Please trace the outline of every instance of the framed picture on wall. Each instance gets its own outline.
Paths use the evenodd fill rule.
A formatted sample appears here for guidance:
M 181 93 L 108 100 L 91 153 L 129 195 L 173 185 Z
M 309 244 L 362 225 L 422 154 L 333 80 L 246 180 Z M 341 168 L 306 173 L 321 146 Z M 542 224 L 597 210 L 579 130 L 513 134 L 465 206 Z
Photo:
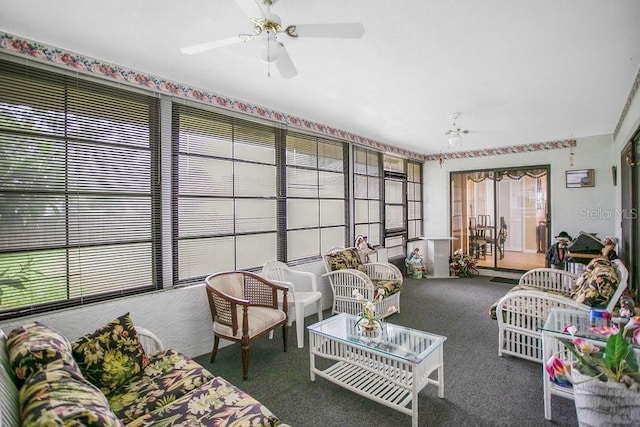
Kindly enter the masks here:
M 584 169 L 580 170 L 572 170 L 566 171 L 566 188 L 572 188 L 593 187 L 595 186 L 594 169 Z

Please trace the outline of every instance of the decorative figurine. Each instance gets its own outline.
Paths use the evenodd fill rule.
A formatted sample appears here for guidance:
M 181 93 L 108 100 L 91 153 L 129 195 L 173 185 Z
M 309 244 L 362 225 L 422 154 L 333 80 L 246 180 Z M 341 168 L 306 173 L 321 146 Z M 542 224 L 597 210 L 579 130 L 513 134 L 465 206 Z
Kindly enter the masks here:
M 416 247 L 408 256 L 405 261 L 409 275 L 414 278 L 422 278 L 424 273 L 423 257 L 421 253 L 420 254 L 420 249 Z
M 612 319 L 613 323 L 622 324 L 626 324 L 629 320 L 634 314 L 634 308 L 635 304 L 632 298 L 628 296 L 622 296 L 620 299 L 620 308 L 618 316 Z
M 369 255 L 376 252 L 375 248 L 370 245 L 368 241 L 368 236 L 362 235 L 358 235 L 355 241 L 355 245 L 354 245 L 363 264 L 369 263 L 370 259 Z

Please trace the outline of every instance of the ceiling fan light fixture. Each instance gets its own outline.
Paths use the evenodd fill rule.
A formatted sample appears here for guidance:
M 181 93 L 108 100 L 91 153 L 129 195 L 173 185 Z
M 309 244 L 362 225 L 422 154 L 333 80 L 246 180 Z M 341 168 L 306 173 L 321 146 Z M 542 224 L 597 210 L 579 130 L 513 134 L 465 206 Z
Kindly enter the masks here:
M 460 144 L 462 140 L 461 136 L 460 136 L 459 132 L 451 132 L 449 138 L 448 137 L 448 142 L 450 146 L 456 146 Z
M 264 62 L 269 63 L 274 63 L 279 59 L 282 54 L 284 48 L 283 44 L 277 41 L 275 33 L 267 31 L 267 35 L 265 39 L 261 44 L 260 49 L 260 57 Z

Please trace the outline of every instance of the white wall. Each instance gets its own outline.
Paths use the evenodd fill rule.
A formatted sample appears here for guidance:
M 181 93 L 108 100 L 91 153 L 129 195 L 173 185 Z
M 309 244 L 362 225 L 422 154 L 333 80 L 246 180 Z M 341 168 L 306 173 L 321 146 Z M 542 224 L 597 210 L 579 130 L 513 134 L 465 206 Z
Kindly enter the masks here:
M 611 175 L 611 166 L 617 165 L 619 155 L 610 135 L 578 138 L 572 165 L 570 165 L 570 149 L 550 150 L 463 159 L 445 160 L 441 168 L 438 162 L 427 162 L 424 169 L 425 236 L 442 236 L 450 234 L 450 189 L 449 176 L 450 172 L 488 168 L 543 165 L 550 164 L 551 232 L 555 235 L 563 230 L 575 237 L 581 231 L 598 233 L 601 238 L 616 233 L 619 220 L 616 216 L 618 207 L 616 195 L 619 187 L 614 187 Z M 595 169 L 595 187 L 585 188 L 565 188 L 565 170 Z M 472 135 L 463 140 L 463 144 L 472 145 Z

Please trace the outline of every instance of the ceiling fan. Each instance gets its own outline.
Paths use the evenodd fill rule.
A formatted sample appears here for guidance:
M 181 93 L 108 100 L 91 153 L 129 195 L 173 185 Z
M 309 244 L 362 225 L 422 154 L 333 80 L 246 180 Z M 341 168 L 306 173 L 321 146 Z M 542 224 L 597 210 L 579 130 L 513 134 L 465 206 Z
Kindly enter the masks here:
M 453 113 L 449 114 L 449 118 L 453 121 L 450 129 L 445 132 L 446 135 L 449 135 L 448 142 L 450 146 L 455 146 L 459 144 L 462 139 L 461 135 L 470 133 L 468 130 L 459 128 L 456 124 L 456 121 L 462 113 L 456 112 Z
M 234 0 L 249 18 L 253 26 L 253 34 L 240 34 L 234 37 L 206 42 L 179 49 L 183 54 L 195 54 L 222 47 L 258 39 L 260 43 L 260 58 L 267 63 L 274 63 L 283 78 L 291 78 L 297 75 L 297 71 L 284 45 L 277 38 L 280 33 L 292 38 L 305 37 L 345 38 L 362 38 L 364 31 L 364 26 L 360 23 L 297 24 L 283 27 L 279 16 L 271 12 L 271 7 L 277 0 Z

